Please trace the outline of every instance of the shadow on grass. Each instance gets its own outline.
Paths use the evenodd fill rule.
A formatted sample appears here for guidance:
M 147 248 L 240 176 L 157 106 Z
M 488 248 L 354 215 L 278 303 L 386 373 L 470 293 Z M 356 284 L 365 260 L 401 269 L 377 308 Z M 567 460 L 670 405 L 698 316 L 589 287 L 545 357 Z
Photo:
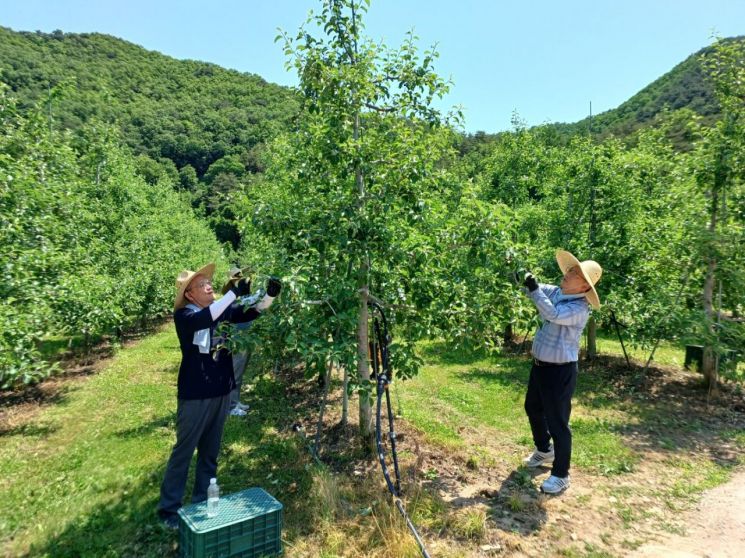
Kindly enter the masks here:
M 131 428 L 117 431 L 114 435 L 122 439 L 143 438 L 151 435 L 155 432 L 164 428 L 169 428 L 175 433 L 176 411 L 165 415 L 157 417 L 147 422 Z
M 457 497 L 449 501 L 449 506 L 454 509 L 462 509 L 478 505 L 485 505 L 488 511 L 488 517 L 496 528 L 506 532 L 517 533 L 523 536 L 528 536 L 541 530 L 547 522 L 547 513 L 543 505 L 542 498 L 535 486 L 533 480 L 536 476 L 544 474 L 547 470 L 540 468 L 531 470 L 524 467 L 519 467 L 511 472 L 502 482 L 498 490 L 486 489 L 468 497 Z M 437 484 L 447 487 L 448 483 L 440 480 Z
M 77 388 L 73 381 L 86 378 L 97 371 L 95 364 L 83 365 L 49 378 L 40 383 L 32 384 L 11 390 L 0 390 L 0 421 L 2 417 L 2 410 L 6 410 L 14 407 L 17 408 L 24 405 L 41 406 L 64 405 L 68 400 L 69 394 Z
M 224 432 L 218 468 L 219 480 L 223 493 L 228 494 L 256 486 L 260 486 L 283 504 L 285 532 L 283 538 L 290 541 L 313 529 L 315 508 L 310 492 L 312 484 L 309 455 L 289 428 L 298 415 L 282 384 L 274 379 L 261 377 L 247 399 L 252 409 L 246 417 L 229 417 Z M 177 555 L 177 533 L 163 529 L 157 520 L 156 509 L 166 461 L 170 452 L 170 445 L 164 453 L 162 465 L 150 473 L 145 472 L 145 480 L 133 485 L 123 481 L 118 486 L 105 488 L 110 494 L 106 502 L 95 506 L 46 543 L 30 549 L 27 556 L 93 557 L 106 556 L 156 557 L 163 558 Z M 114 436 L 126 438 L 153 436 L 155 431 L 166 426 L 173 428 L 174 416 L 169 414 L 132 429 L 115 432 Z M 188 500 L 193 482 L 194 459 L 185 495 Z
M 528 536 L 541 530 L 547 522 L 547 513 L 542 503 L 541 497 L 533 484 L 533 478 L 546 472 L 540 468 L 531 470 L 523 467 L 513 470 L 502 483 L 498 491 L 489 502 L 490 517 L 498 529 L 508 532 L 516 532 L 524 536 Z
M 527 387 L 530 369 L 530 361 L 526 359 L 512 358 L 499 359 L 499 365 L 491 368 L 476 367 L 465 371 L 456 373 L 455 376 L 462 381 L 472 381 L 485 384 L 494 383 L 512 389 L 526 389 Z
M 41 405 L 59 405 L 64 403 L 70 391 L 76 388 L 71 381 L 84 379 L 98 372 L 101 363 L 110 359 L 121 344 L 134 342 L 152 334 L 171 320 L 168 318 L 159 318 L 149 321 L 140 329 L 125 332 L 118 338 L 95 336 L 84 342 L 82 336 L 64 337 L 43 340 L 39 346 L 40 353 L 43 359 L 58 367 L 57 371 L 27 385 L 14 386 L 13 389 L 0 390 L 0 410 L 29 403 Z
M 606 435 L 615 438 L 614 445 L 619 447 L 616 463 L 603 463 L 600 471 L 604 474 L 614 474 L 628 471 L 632 468 L 634 459 L 620 450 L 620 445 L 639 453 L 651 450 L 679 457 L 682 451 L 688 454 L 703 454 L 718 466 L 731 466 L 741 458 L 737 449 L 732 447 L 739 431 L 745 430 L 745 400 L 737 387 L 723 386 L 721 398 L 714 402 L 707 400 L 708 393 L 700 376 L 675 369 L 650 368 L 642 375 L 643 365 L 635 365 L 629 369 L 623 357 L 603 355 L 592 363 L 581 362 L 574 400 L 576 404 L 598 411 L 599 417 L 574 417 L 573 422 L 576 436 L 594 437 L 601 443 Z M 526 390 L 531 366 L 530 359 L 517 357 L 494 358 L 494 365 L 489 367 L 475 367 L 452 374 L 461 381 L 478 383 L 482 385 L 498 384 L 510 390 Z M 469 359 L 464 353 L 458 353 L 458 362 L 478 362 L 479 355 Z M 604 460 L 598 455 L 599 462 Z
M 737 432 L 745 430 L 745 401 L 736 385 L 723 385 L 719 399 L 710 400 L 708 391 L 701 376 L 679 370 L 652 368 L 642 377 L 642 366 L 636 366 L 629 370 L 621 358 L 602 357 L 577 395 L 585 405 L 596 408 L 609 407 L 622 410 L 635 420 L 611 426 L 624 435 L 627 446 L 639 451 L 650 449 L 669 454 L 671 458 L 679 458 L 681 450 L 691 454 L 703 454 L 716 465 L 729 467 L 743 457 L 731 448 Z
M 459 365 L 470 364 L 490 358 L 489 353 L 482 348 L 476 347 L 477 348 L 461 347 L 454 350 L 447 342 L 437 341 L 432 341 L 423 345 L 421 349 L 421 355 L 425 361 L 434 364 L 440 364 Z
M 154 512 L 157 499 L 159 482 L 162 477 L 164 467 L 159 467 L 146 482 L 138 486 L 121 485 L 116 487 L 108 487 L 107 490 L 115 491 L 108 503 L 96 506 L 85 515 L 74 521 L 63 531 L 45 544 L 32 547 L 25 556 L 85 557 L 114 556 L 153 557 L 157 556 L 164 557 L 176 556 L 176 539 L 172 532 L 164 530 L 156 521 Z
M 49 360 L 58 359 L 69 358 L 76 354 L 80 355 L 93 354 L 97 351 L 108 350 L 108 339 L 101 335 L 91 336 L 87 338 L 82 335 L 75 335 L 68 337 L 60 337 L 48 338 L 41 341 L 38 346 L 39 351 L 42 357 Z
M 60 428 L 47 425 L 29 424 L 24 424 L 11 428 L 4 428 L 0 427 L 0 437 L 4 437 L 23 436 L 29 438 L 45 438 L 58 430 Z

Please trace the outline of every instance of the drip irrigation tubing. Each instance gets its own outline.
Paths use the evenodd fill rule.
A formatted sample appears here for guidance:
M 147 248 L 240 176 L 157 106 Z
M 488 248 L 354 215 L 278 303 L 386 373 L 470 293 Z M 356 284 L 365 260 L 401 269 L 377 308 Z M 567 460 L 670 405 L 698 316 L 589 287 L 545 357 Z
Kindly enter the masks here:
M 406 511 L 400 496 L 400 476 L 396 446 L 396 433 L 394 427 L 394 417 L 392 409 L 389 388 L 390 381 L 392 377 L 389 360 L 389 349 L 391 338 L 388 332 L 388 326 L 385 314 L 381 306 L 375 302 L 370 302 L 373 312 L 373 334 L 370 345 L 372 359 L 373 373 L 377 381 L 376 430 L 376 444 L 379 460 L 388 490 L 392 494 L 394 503 L 402 516 L 415 539 L 422 554 L 426 558 L 430 557 L 416 528 Z M 388 433 L 395 478 L 395 484 L 392 480 L 386 462 L 386 454 L 382 441 L 383 434 L 382 419 L 382 402 L 384 393 L 386 402 L 389 429 Z

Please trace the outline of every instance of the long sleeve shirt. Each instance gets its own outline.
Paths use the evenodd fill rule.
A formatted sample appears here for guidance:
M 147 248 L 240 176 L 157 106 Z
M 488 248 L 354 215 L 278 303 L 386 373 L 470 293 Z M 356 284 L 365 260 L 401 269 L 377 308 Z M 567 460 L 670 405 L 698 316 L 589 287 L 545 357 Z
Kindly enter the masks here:
M 535 358 L 544 362 L 557 363 L 564 363 L 577 361 L 579 356 L 579 345 L 582 332 L 590 316 L 590 306 L 587 301 L 584 293 L 569 295 L 563 294 L 558 286 L 540 284 L 537 290 L 526 293 L 536 306 L 543 322 L 533 341 L 532 353 Z
M 178 398 L 187 400 L 212 398 L 228 394 L 235 386 L 231 354 L 224 348 L 216 348 L 222 339 L 214 333 L 221 322 L 241 323 L 251 321 L 261 314 L 254 308 L 245 309 L 238 303 L 229 303 L 228 297 L 236 298 L 229 292 L 223 304 L 219 301 L 201 309 L 192 305 L 177 310 L 174 314 L 174 320 L 182 354 L 182 358 L 178 378 Z

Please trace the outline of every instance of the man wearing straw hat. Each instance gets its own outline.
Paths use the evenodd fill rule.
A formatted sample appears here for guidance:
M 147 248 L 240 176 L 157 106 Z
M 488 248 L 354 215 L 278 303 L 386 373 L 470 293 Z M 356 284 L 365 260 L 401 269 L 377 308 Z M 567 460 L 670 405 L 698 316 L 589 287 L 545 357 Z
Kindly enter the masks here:
M 158 513 L 164 525 L 169 528 L 178 528 L 177 510 L 181 507 L 191 460 L 196 448 L 198 454 L 191 502 L 206 501 L 209 479 L 216 476 L 217 461 L 223 429 L 229 406 L 229 395 L 235 384 L 231 354 L 223 347 L 221 338 L 214 332 L 222 322 L 245 323 L 258 317 L 261 311 L 254 307 L 248 308 L 235 303 L 238 297 L 250 294 L 250 284 L 241 278 L 233 281 L 229 290 L 221 299 L 215 300 L 212 284 L 215 265 L 209 264 L 195 272 L 184 270 L 178 276 L 176 282 L 177 293 L 174 303 L 174 320 L 182 354 L 177 383 L 176 441 L 167 464 L 160 494 Z M 278 281 L 274 280 L 267 290 L 264 307 L 268 307 L 281 288 Z
M 541 484 L 541 491 L 550 494 L 559 494 L 570 486 L 569 472 L 572 438 L 569 422 L 571 411 L 571 399 L 575 389 L 578 370 L 579 345 L 582 332 L 590 315 L 590 306 L 598 310 L 600 303 L 595 286 L 603 273 L 600 265 L 591 260 L 581 262 L 568 251 L 558 250 L 555 257 L 564 276 L 560 286 L 539 284 L 533 275 L 528 273 L 525 278 L 528 295 L 536 306 L 544 323 L 534 337 L 532 348 L 533 360 L 525 402 L 525 410 L 528 416 L 536 449 L 525 461 L 526 466 L 532 468 L 552 464 L 551 475 Z

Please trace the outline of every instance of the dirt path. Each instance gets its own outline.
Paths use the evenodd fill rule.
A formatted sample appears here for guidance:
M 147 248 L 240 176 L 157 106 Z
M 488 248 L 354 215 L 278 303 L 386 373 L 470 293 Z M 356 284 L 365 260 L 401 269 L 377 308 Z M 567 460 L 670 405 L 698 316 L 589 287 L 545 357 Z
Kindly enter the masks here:
M 732 558 L 745 556 L 745 473 L 739 473 L 730 482 L 715 488 L 704 494 L 697 506 L 686 514 L 686 534 L 672 536 L 656 542 L 646 544 L 638 549 L 630 558 L 650 558 L 654 557 L 679 558 Z

